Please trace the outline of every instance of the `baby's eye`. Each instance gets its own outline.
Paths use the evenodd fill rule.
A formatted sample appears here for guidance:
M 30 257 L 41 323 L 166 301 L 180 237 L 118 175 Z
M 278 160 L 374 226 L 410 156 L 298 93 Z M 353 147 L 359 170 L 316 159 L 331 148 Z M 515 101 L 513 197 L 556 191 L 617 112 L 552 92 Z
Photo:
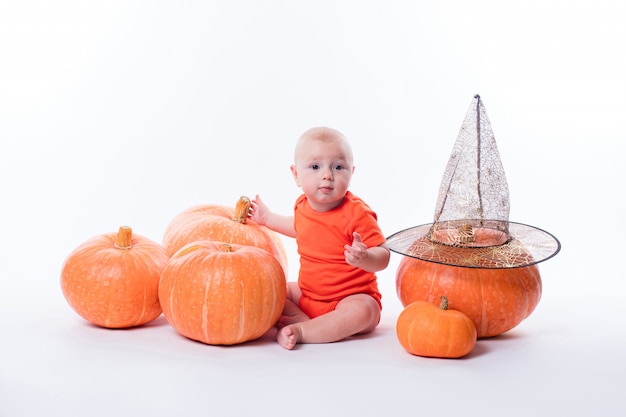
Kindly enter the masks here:
M 314 170 L 318 170 L 319 169 L 319 165 L 315 164 L 313 164 L 309 167 Z
M 343 165 L 337 164 L 338 165 L 334 165 L 333 168 L 335 170 L 342 170 L 344 168 Z

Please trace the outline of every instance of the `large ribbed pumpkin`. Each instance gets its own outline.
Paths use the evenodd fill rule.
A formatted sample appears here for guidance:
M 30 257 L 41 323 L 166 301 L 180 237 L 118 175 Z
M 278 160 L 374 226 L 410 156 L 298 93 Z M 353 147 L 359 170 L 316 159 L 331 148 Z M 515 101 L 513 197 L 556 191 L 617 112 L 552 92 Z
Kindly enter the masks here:
M 125 328 L 142 325 L 155 319 L 162 313 L 158 298 L 158 287 L 161 273 L 170 258 L 162 246 L 143 236 L 133 235 L 130 227 L 122 226 L 117 233 L 109 233 L 96 236 L 86 241 L 69 254 L 62 267 L 61 278 L 61 289 L 67 301 L 74 311 L 88 321 L 105 328 Z
M 398 267 L 396 275 L 396 290 L 401 303 L 406 306 L 416 301 L 428 301 L 436 304 L 441 294 L 446 294 L 450 301 L 449 309 L 461 311 L 473 320 L 479 338 L 494 336 L 512 329 L 532 313 L 540 300 L 542 289 L 540 274 L 536 265 L 514 268 L 481 268 L 459 267 L 425 261 L 409 257 L 403 257 Z
M 248 212 L 250 205 L 249 197 L 242 196 L 234 208 L 220 205 L 201 205 L 189 208 L 180 213 L 170 222 L 165 231 L 163 239 L 163 245 L 171 256 L 186 244 L 197 241 L 206 240 L 254 246 L 264 249 L 274 255 L 280 264 L 286 276 L 288 272 L 287 255 L 284 247 L 278 235 L 268 228 L 248 219 Z
M 286 282 L 283 270 L 274 256 L 265 250 L 256 247 L 207 241 L 198 241 L 187 245 L 174 254 L 162 273 L 159 289 L 159 295 L 164 314 L 169 323 L 181 334 L 188 338 L 212 345 L 231 345 L 241 343 L 259 338 L 273 327 L 279 319 L 285 303 L 286 291 Z

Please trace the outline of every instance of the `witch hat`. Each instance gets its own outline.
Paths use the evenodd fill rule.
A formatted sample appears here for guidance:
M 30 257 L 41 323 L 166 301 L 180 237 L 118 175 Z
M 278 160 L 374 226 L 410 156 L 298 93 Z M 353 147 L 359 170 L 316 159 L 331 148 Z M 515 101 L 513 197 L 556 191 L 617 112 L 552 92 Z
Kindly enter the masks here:
M 492 129 L 480 96 L 476 95 L 467 113 L 459 133 L 443 176 L 435 211 L 434 222 L 409 228 L 396 233 L 387 238 L 388 247 L 394 252 L 421 260 L 462 267 L 487 268 L 512 268 L 532 265 L 546 260 L 556 255 L 560 249 L 560 243 L 556 237 L 541 229 L 528 225 L 509 221 L 510 202 L 508 186 Z

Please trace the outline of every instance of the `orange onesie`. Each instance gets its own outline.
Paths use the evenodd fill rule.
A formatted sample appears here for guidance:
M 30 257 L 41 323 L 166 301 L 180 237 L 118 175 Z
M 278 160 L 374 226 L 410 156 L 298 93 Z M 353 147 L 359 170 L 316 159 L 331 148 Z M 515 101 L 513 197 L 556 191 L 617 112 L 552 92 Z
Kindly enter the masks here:
M 339 207 L 327 212 L 317 212 L 312 209 L 305 195 L 301 195 L 296 201 L 294 209 L 294 225 L 296 232 L 296 241 L 300 258 L 300 266 L 298 283 L 302 293 L 299 303 L 300 307 L 309 317 L 313 318 L 335 309 L 338 302 L 347 296 L 360 293 L 369 294 L 382 306 L 375 274 L 350 265 L 345 261 L 344 244 L 352 244 L 354 230 L 360 234 L 363 242 L 368 248 L 382 245 L 386 240 L 377 223 L 377 216 L 366 203 L 348 191 L 343 202 Z

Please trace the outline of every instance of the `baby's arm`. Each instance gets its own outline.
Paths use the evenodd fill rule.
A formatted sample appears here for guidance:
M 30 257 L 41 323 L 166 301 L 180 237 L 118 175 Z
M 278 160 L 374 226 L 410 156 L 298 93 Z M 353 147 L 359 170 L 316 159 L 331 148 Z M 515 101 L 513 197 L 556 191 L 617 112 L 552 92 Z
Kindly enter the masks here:
M 346 243 L 344 253 L 347 263 L 353 266 L 360 268 L 369 272 L 376 272 L 385 269 L 388 265 L 390 258 L 390 252 L 385 244 L 378 246 L 369 248 L 362 242 L 360 234 L 356 232 L 353 233 L 354 240 L 351 246 Z
M 265 226 L 274 231 L 289 237 L 295 238 L 296 234 L 294 227 L 294 220 L 293 216 L 286 216 L 277 214 L 272 212 L 264 203 L 258 194 L 251 202 L 251 207 L 249 213 L 249 218 L 259 224 Z

